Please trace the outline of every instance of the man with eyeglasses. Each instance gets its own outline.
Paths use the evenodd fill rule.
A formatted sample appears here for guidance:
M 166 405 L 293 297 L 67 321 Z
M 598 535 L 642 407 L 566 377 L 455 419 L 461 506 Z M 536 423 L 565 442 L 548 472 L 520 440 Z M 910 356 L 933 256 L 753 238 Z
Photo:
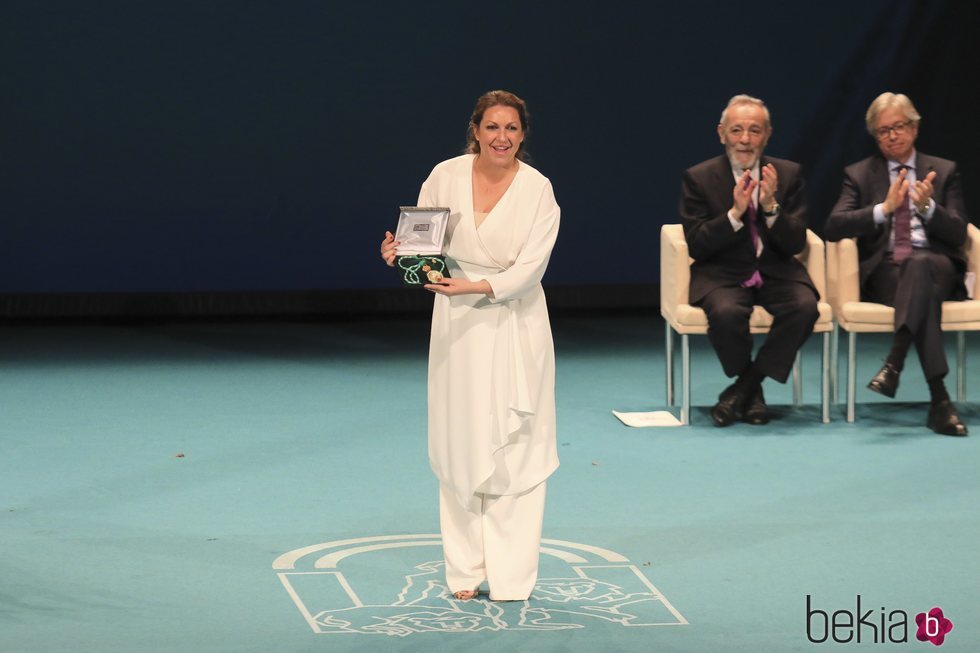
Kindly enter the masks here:
M 753 424 L 766 424 L 770 417 L 761 386 L 766 376 L 785 384 L 798 350 L 808 338 L 818 317 L 817 292 L 803 265 L 795 257 L 806 244 L 806 213 L 804 181 L 798 163 L 762 155 L 772 131 L 768 109 L 761 100 L 747 95 L 735 95 L 724 110 L 716 130 L 726 153 L 685 170 L 679 209 L 691 258 L 690 304 L 702 307 L 708 318 L 708 336 L 727 376 L 738 378 L 722 392 L 710 415 L 717 426 L 728 426 L 738 419 Z M 763 306 L 774 318 L 770 331 L 753 360 L 753 339 L 748 326 L 754 305 Z
M 926 425 L 939 435 L 966 436 L 967 428 L 959 418 L 943 382 L 948 370 L 940 325 L 943 300 L 965 299 L 964 274 L 967 266 L 963 250 L 968 222 L 956 163 L 917 151 L 915 145 L 921 117 L 908 97 L 902 94 L 884 93 L 872 102 L 866 114 L 867 131 L 876 139 L 880 154 L 846 167 L 842 192 L 824 228 L 828 241 L 857 237 L 862 299 L 895 307 L 894 340 L 883 366 L 868 384 L 868 388 L 890 398 L 895 396 L 907 352 L 914 342 L 931 396 Z

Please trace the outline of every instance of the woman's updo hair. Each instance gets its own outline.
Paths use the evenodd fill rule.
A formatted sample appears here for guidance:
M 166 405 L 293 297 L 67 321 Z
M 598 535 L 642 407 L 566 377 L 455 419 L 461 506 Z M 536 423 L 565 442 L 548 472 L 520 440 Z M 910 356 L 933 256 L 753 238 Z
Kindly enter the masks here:
M 514 94 L 504 90 L 494 90 L 486 93 L 478 99 L 472 113 L 467 131 L 467 141 L 465 153 L 480 154 L 480 146 L 474 134 L 474 130 L 479 126 L 487 109 L 496 106 L 506 106 L 514 108 L 518 114 L 525 140 L 519 146 L 516 157 L 522 161 L 527 161 L 527 154 L 525 148 L 526 139 L 529 135 L 529 126 L 530 116 L 524 100 Z

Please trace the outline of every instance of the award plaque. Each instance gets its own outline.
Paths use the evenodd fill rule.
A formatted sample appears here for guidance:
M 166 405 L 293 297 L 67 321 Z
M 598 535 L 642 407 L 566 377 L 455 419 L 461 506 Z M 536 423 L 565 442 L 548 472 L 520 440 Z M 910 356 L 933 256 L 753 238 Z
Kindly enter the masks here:
M 437 283 L 450 275 L 442 250 L 443 241 L 451 209 L 443 207 L 400 207 L 400 214 L 395 234 L 395 240 L 399 242 L 396 252 L 395 265 L 404 285 L 411 287 L 420 287 L 429 283 Z

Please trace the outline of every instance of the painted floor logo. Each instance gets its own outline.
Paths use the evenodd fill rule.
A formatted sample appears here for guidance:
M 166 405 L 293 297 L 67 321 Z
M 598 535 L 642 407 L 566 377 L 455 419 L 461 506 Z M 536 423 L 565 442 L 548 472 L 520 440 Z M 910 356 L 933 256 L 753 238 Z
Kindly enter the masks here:
M 497 603 L 486 600 L 456 601 L 445 585 L 440 535 L 436 534 L 411 534 L 394 536 L 377 536 L 326 542 L 297 549 L 280 555 L 272 565 L 287 593 L 315 634 L 359 633 L 404 637 L 418 632 L 468 632 L 514 630 L 554 630 L 577 629 L 600 623 L 632 627 L 687 625 L 687 621 L 632 562 L 617 553 L 589 545 L 557 540 L 542 539 L 541 574 L 529 601 Z

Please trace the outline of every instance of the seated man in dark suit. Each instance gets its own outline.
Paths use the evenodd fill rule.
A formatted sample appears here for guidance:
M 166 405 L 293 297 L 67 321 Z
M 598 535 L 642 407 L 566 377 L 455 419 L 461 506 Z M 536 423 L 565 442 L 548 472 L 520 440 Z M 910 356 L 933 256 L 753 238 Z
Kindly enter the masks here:
M 809 336 L 818 317 L 817 292 L 804 267 L 795 257 L 806 244 L 806 214 L 804 181 L 798 163 L 762 155 L 772 131 L 768 109 L 760 99 L 738 94 L 730 100 L 716 129 L 726 153 L 684 171 L 680 211 L 689 252 L 694 261 L 691 267 L 690 303 L 705 310 L 709 324 L 708 335 L 726 375 L 738 379 L 722 392 L 710 415 L 717 426 L 727 426 L 739 418 L 752 424 L 765 424 L 770 420 L 761 385 L 766 376 L 785 383 L 797 352 Z M 753 362 L 753 340 L 748 323 L 755 304 L 764 307 L 775 319 Z
M 937 433 L 962 437 L 968 430 L 958 417 L 943 380 L 948 371 L 940 326 L 942 301 L 965 298 L 963 279 L 966 266 L 963 250 L 968 222 L 956 163 L 915 151 L 920 116 L 907 96 L 885 92 L 873 101 L 866 114 L 867 128 L 877 142 L 880 154 L 846 167 L 842 192 L 824 228 L 828 241 L 857 237 L 862 299 L 895 307 L 895 337 L 884 365 L 867 387 L 888 397 L 894 397 L 909 346 L 914 342 L 932 398 L 926 425 Z

